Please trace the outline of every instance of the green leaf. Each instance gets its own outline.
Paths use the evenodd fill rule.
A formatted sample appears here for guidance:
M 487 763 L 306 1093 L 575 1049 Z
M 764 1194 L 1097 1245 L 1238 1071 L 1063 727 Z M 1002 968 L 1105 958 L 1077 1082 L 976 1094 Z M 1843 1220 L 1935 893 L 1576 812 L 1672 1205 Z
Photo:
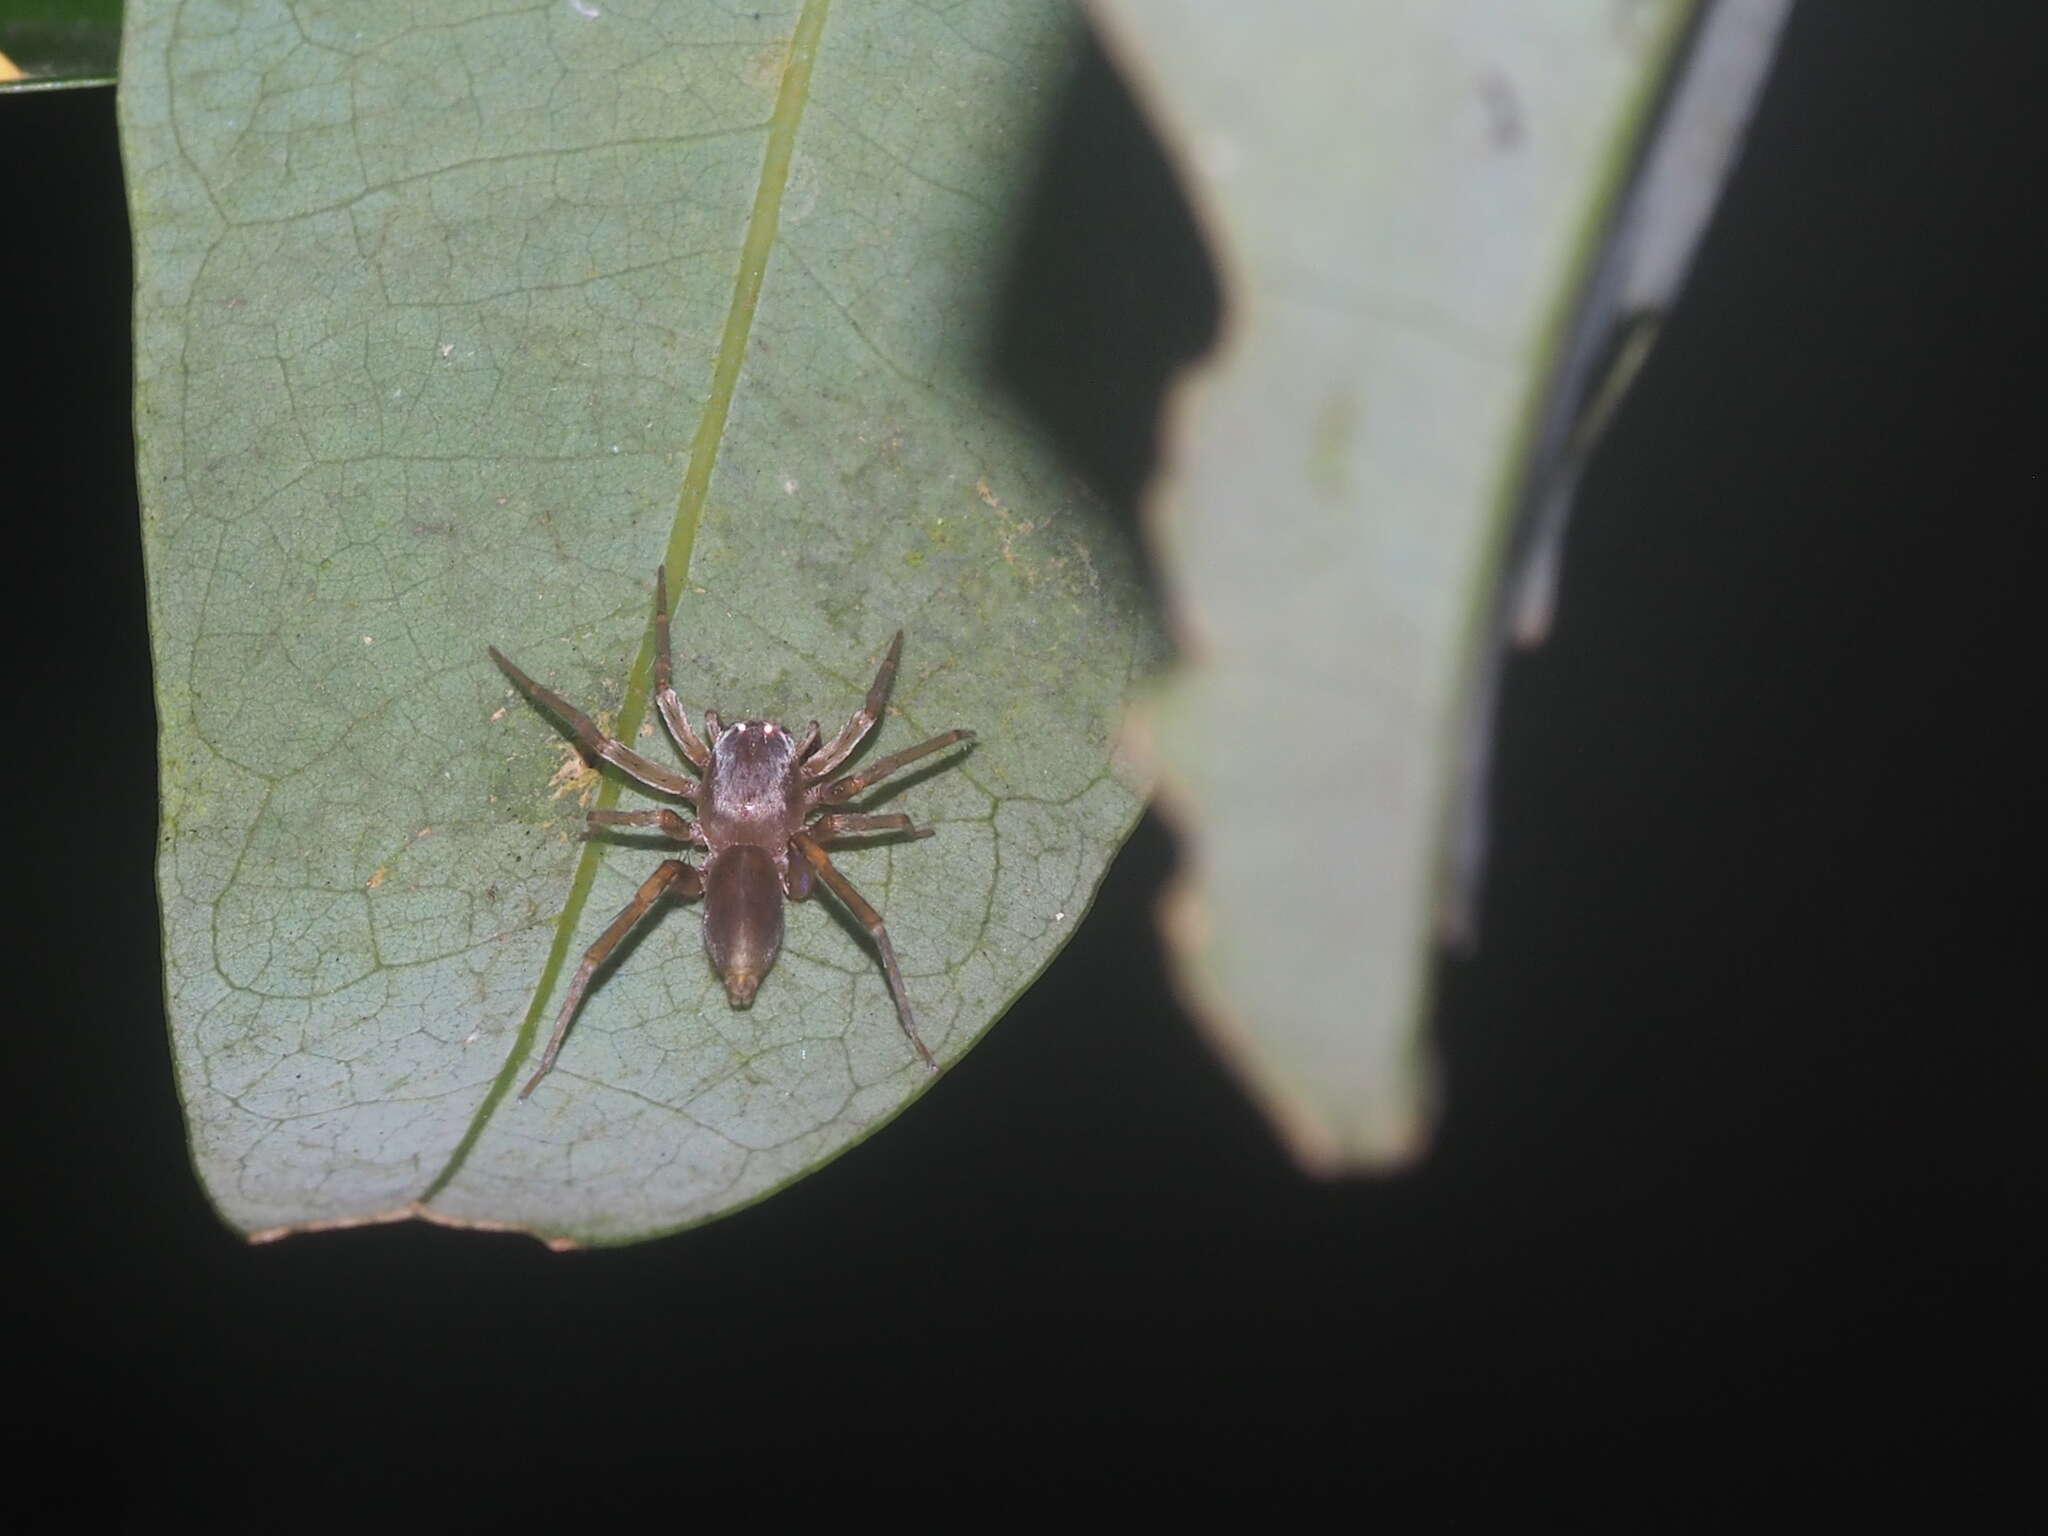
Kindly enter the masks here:
M 695 908 L 669 909 L 592 991 L 551 1078 L 517 1102 L 573 965 L 662 855 L 630 840 L 581 841 L 585 806 L 653 804 L 608 776 L 591 797 L 560 734 L 489 663 L 489 642 L 654 757 L 667 756 L 648 711 L 651 576 L 665 559 L 675 588 L 677 685 L 692 709 L 833 725 L 856 706 L 893 631 L 906 630 L 902 669 L 872 755 L 958 724 L 980 732 L 976 751 L 879 799 L 939 827 L 934 839 L 847 851 L 839 863 L 885 914 L 927 1039 L 946 1062 L 961 1055 L 1071 934 L 1140 802 L 1114 741 L 1125 698 L 1162 652 L 1122 534 L 990 381 L 985 358 L 1014 202 L 1076 51 L 1075 20 L 1062 4 L 721 6 L 558 3 L 212 5 L 144 0 L 132 7 L 120 102 L 137 248 L 138 438 L 160 710 L 167 996 L 195 1163 L 225 1219 L 253 1233 L 405 1217 L 523 1229 L 562 1243 L 628 1241 L 706 1219 L 764 1196 L 847 1148 L 928 1088 L 863 935 L 821 899 L 792 907 L 786 949 L 750 1011 L 729 1008 L 702 951 Z
M 1463 790 L 1480 776 L 1505 543 L 1566 325 L 1690 6 L 1671 0 L 1620 8 L 1558 0 L 1247 6 L 1232 0 L 1095 0 L 1095 13 L 1182 175 L 1221 272 L 1227 326 L 1213 362 L 1183 383 L 1170 408 L 1164 477 L 1155 490 L 1155 540 L 1187 661 L 1172 674 L 1151 722 L 1163 798 L 1184 834 L 1182 883 L 1170 894 L 1166 927 L 1185 992 L 1306 1166 L 1322 1170 L 1388 1166 L 1425 1143 L 1434 1100 L 1433 1057 L 1423 1031 L 1438 940 L 1467 896 L 1454 879 Z
M 121 33 L 122 7 L 120 0 L 0 0 L 0 94 L 15 91 L 109 84 L 113 82 Z

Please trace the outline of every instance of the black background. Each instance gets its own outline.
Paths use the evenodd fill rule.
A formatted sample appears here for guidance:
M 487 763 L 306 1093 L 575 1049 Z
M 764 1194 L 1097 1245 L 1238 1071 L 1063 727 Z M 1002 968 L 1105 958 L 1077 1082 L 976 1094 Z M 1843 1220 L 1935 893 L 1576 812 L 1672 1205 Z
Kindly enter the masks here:
M 841 1508 L 981 1518 L 988 1505 L 913 1500 L 1001 1487 L 1107 1494 L 1107 1490 L 1356 1488 L 1359 1515 L 1502 1504 L 1670 1511 L 1797 1488 L 1834 1507 L 1922 1494 L 1960 1514 L 2038 1454 L 2045 1179 L 2037 540 L 2043 496 L 2043 27 L 2032 5 L 1888 5 L 1804 4 L 1691 291 L 1596 466 L 1574 531 L 1559 632 L 1510 679 L 1483 952 L 1445 975 L 1449 1107 L 1433 1157 L 1406 1178 L 1322 1185 L 1297 1176 L 1169 997 L 1149 920 L 1171 845 L 1148 819 L 1055 968 L 922 1104 L 859 1150 L 758 1208 L 665 1242 L 559 1257 L 526 1240 L 404 1225 L 248 1248 L 216 1223 L 189 1174 L 164 1037 L 153 882 L 153 724 L 129 438 L 126 234 L 110 92 L 0 100 L 12 447 L 2 480 L 10 573 L 12 884 L 28 914 L 8 991 L 10 1434 L 44 1474 L 8 1485 L 7 1503 L 94 1505 L 138 1526 L 179 1508 L 293 1522 L 359 1511 L 458 1528 L 627 1510 L 687 1523 L 728 1517 L 721 1493 L 833 1492 Z M 1077 87 L 1021 250 L 1002 369 L 1116 495 L 1139 483 L 1155 380 L 1213 324 L 1207 280 L 1149 141 L 1099 61 Z

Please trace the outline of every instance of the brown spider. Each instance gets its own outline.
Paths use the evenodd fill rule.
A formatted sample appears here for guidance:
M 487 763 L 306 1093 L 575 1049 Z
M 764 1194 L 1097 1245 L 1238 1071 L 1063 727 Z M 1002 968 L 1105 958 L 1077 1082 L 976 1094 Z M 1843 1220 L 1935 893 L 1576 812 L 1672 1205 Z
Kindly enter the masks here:
M 928 837 L 935 829 L 915 826 L 907 815 L 840 812 L 832 809 L 914 761 L 974 737 L 971 731 L 955 729 L 881 758 L 845 778 L 829 778 L 873 729 L 897 667 L 903 636 L 899 629 L 861 706 L 832 740 L 821 747 L 818 721 L 811 721 L 801 739 L 772 721 L 744 720 L 725 727 L 715 712 L 705 711 L 707 746 L 694 731 L 672 685 L 665 569 L 657 568 L 655 599 L 655 703 L 681 753 L 702 777 L 694 779 L 647 759 L 601 731 L 590 718 L 524 673 L 493 646 L 489 655 L 531 700 L 569 725 L 580 748 L 615 765 L 642 786 L 689 801 L 698 809 L 694 822 L 669 809 L 590 812 L 586 828 L 642 826 L 709 853 L 701 871 L 679 858 L 664 860 L 586 953 L 574 976 L 541 1062 L 518 1096 L 524 1100 L 551 1069 L 590 979 L 634 925 L 663 898 L 705 897 L 703 928 L 706 949 L 735 1009 L 748 1007 L 778 953 L 783 933 L 783 899 L 806 899 L 820 879 L 874 938 L 903 1030 L 930 1071 L 938 1065 L 917 1032 L 906 990 L 882 918 L 826 856 L 825 843 L 885 831 Z

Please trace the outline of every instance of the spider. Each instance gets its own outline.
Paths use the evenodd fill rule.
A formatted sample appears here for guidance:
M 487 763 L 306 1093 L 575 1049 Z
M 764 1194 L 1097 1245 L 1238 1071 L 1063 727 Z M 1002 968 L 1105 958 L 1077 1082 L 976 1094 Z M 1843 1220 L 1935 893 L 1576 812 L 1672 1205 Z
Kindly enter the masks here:
M 917 1030 L 908 995 L 882 917 L 831 862 L 824 845 L 847 838 L 882 833 L 932 836 L 905 814 L 868 814 L 834 809 L 900 769 L 955 744 L 974 742 L 974 732 L 957 728 L 883 757 L 844 778 L 832 776 L 874 728 L 897 668 L 904 635 L 898 630 L 861 706 L 829 742 L 822 744 L 817 720 L 799 738 L 773 721 L 748 719 L 724 726 L 716 712 L 705 710 L 705 739 L 698 738 L 672 685 L 665 567 L 656 569 L 654 702 L 680 752 L 701 777 L 691 777 L 651 761 L 604 733 L 588 716 L 528 676 L 493 646 L 489 655 L 531 701 L 566 724 L 584 752 L 610 762 L 644 787 L 693 803 L 694 821 L 670 809 L 589 812 L 585 833 L 611 827 L 645 828 L 709 854 L 700 870 L 678 857 L 663 861 L 584 955 L 570 986 L 538 1068 L 518 1095 L 524 1100 L 550 1071 L 592 977 L 636 923 L 665 898 L 704 898 L 703 935 L 709 957 L 734 1008 L 747 1008 L 777 956 L 783 935 L 783 898 L 802 900 L 820 880 L 873 937 L 903 1030 L 929 1072 L 939 1068 Z

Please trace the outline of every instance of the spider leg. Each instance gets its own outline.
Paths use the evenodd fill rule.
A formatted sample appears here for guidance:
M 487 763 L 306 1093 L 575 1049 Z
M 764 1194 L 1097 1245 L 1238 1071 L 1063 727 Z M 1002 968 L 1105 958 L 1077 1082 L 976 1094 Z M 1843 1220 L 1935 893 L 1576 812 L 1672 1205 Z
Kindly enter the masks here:
M 828 745 L 804 763 L 804 776 L 813 779 L 821 778 L 845 761 L 874 726 L 897 668 L 904 634 L 898 630 L 862 704 Z
M 529 677 L 494 647 L 487 647 L 492 658 L 530 699 L 571 726 L 578 744 L 589 753 L 614 764 L 644 786 L 695 801 L 703 792 L 702 784 L 642 756 L 601 731 L 594 721 L 550 690 Z
M 600 810 L 587 813 L 586 830 L 591 831 L 610 826 L 628 826 L 655 827 L 674 841 L 685 843 L 697 843 L 702 840 L 698 826 L 670 809 L 632 811 Z
M 858 892 L 830 860 L 822 846 L 807 831 L 799 830 L 792 834 L 790 842 L 849 911 L 868 931 L 878 949 L 902 1028 L 929 1071 L 935 1073 L 939 1070 L 937 1062 L 918 1034 L 904 983 L 882 917 Z
M 654 666 L 655 698 L 658 710 L 685 758 L 701 773 L 708 768 L 709 755 L 704 744 L 695 734 L 683 705 L 673 690 L 669 618 L 664 566 L 657 568 L 655 610 L 656 645 Z
M 686 899 L 703 893 L 702 875 L 696 868 L 678 859 L 665 860 L 642 886 L 583 957 L 570 986 L 539 1066 L 517 1097 L 524 1101 L 551 1070 L 574 1015 L 593 975 L 642 916 L 666 896 L 673 894 Z
M 857 773 L 811 791 L 809 799 L 812 805 L 831 805 L 841 803 L 911 763 L 957 743 L 972 742 L 976 739 L 974 731 L 954 729 L 914 746 L 885 756 L 869 764 Z
M 804 829 L 813 839 L 822 843 L 849 836 L 861 836 L 887 832 L 901 832 L 917 838 L 932 836 L 936 829 L 929 826 L 917 827 L 908 815 L 898 813 L 876 814 L 834 813 L 822 817 Z

